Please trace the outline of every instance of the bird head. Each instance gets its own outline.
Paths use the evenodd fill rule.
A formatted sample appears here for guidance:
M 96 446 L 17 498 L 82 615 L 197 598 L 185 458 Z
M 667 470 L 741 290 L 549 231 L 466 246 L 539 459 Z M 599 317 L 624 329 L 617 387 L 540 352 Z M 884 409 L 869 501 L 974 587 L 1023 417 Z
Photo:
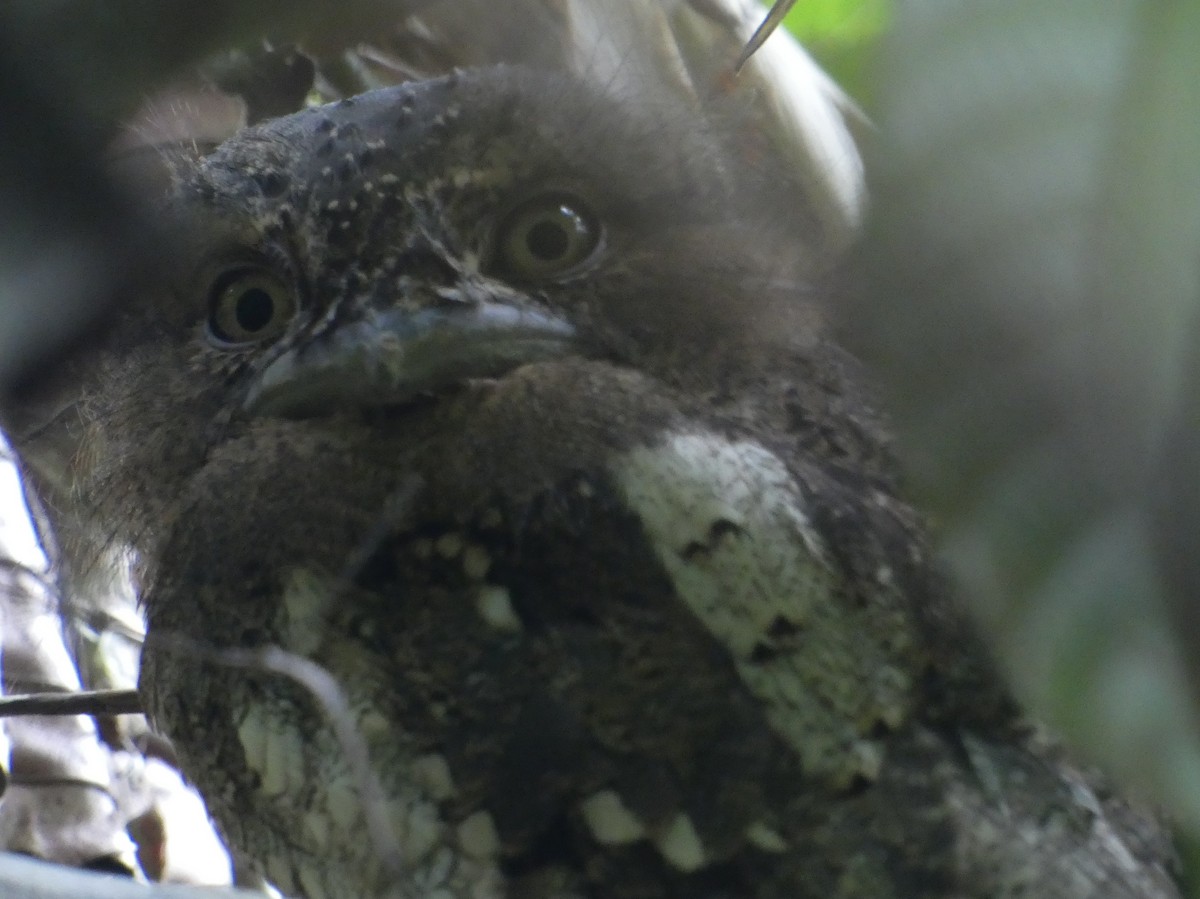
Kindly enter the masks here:
M 752 211 L 752 198 L 735 190 L 731 162 L 712 133 L 685 123 L 688 111 L 634 110 L 565 79 L 505 67 L 392 88 L 297 114 L 244 133 L 204 159 L 172 200 L 196 250 L 181 294 L 192 347 L 227 378 L 233 403 L 252 415 L 314 414 L 361 403 L 394 404 L 452 389 L 466 379 L 498 377 L 521 365 L 576 355 L 675 372 L 697 368 L 705 354 L 728 360 L 732 351 L 794 339 L 798 329 L 779 326 L 802 315 L 794 251 L 781 251 L 778 224 L 768 230 Z
M 805 212 L 781 213 L 726 134 L 695 111 L 608 97 L 594 86 L 544 72 L 502 66 L 383 89 L 248 128 L 204 157 L 173 161 L 177 177 L 162 207 L 177 255 L 162 261 L 162 286 L 128 298 L 105 332 L 69 369 L 70 396 L 51 405 L 70 421 L 75 489 L 137 520 L 156 521 L 174 489 L 222 443 L 266 420 L 320 420 L 368 409 L 394 416 L 532 367 L 586 359 L 700 390 L 772 369 L 778 357 L 815 340 L 815 317 L 803 287 L 816 266 L 805 255 Z M 17 442 L 36 458 L 36 446 L 17 435 Z

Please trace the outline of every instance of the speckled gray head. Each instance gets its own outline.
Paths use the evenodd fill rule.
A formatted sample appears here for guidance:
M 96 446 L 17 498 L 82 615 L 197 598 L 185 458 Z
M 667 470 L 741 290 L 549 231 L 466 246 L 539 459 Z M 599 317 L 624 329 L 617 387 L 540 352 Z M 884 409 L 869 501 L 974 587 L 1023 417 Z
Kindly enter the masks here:
M 190 291 L 208 304 L 207 340 L 226 367 L 253 371 L 244 382 L 243 406 L 254 414 L 310 414 L 350 403 L 398 403 L 470 378 L 495 376 L 521 364 L 573 353 L 606 357 L 636 355 L 666 343 L 704 344 L 703 334 L 736 343 L 736 333 L 788 305 L 777 286 L 763 284 L 761 317 L 741 303 L 735 316 L 722 301 L 735 281 L 744 295 L 748 272 L 762 270 L 765 226 L 755 225 L 751 202 L 732 188 L 731 168 L 718 140 L 687 110 L 663 110 L 614 100 L 565 78 L 513 68 L 498 68 L 384 89 L 248 129 L 215 150 L 181 186 L 175 199 L 202 247 Z

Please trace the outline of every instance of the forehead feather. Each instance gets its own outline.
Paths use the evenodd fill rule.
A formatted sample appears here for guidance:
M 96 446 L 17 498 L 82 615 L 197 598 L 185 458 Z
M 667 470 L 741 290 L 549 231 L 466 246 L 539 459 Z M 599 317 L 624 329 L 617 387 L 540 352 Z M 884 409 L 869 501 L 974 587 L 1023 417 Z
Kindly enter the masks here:
M 510 182 L 565 180 L 592 183 L 614 193 L 635 192 L 642 185 L 653 184 L 657 192 L 691 193 L 698 187 L 713 188 L 723 175 L 712 142 L 694 126 L 688 110 L 672 110 L 620 103 L 598 91 L 565 77 L 510 67 L 498 67 L 386 88 L 288 116 L 242 132 L 208 156 L 197 178 L 202 193 L 223 195 L 241 202 L 272 199 L 286 192 L 314 191 L 329 201 L 367 185 L 399 192 L 424 191 L 434 180 L 452 187 L 501 185 Z

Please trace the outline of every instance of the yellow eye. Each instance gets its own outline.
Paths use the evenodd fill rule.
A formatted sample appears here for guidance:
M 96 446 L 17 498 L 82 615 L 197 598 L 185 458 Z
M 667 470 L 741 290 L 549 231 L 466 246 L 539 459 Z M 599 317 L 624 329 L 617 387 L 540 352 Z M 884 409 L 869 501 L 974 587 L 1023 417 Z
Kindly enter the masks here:
M 499 230 L 498 250 L 501 264 L 509 274 L 522 279 L 543 279 L 566 272 L 588 259 L 599 245 L 600 229 L 582 201 L 568 195 L 557 193 L 535 198 L 514 209 L 503 221 Z
M 238 346 L 270 340 L 282 334 L 298 310 L 295 295 L 288 284 L 268 270 L 256 268 L 244 268 L 228 272 L 216 281 L 213 288 L 208 325 L 209 333 L 217 343 L 229 346 Z

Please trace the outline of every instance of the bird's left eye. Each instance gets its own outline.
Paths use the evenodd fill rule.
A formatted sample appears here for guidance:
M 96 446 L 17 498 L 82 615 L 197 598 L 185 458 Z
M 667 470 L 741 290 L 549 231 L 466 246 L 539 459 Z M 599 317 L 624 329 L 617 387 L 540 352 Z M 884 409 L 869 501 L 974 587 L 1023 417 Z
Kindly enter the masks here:
M 211 293 L 208 329 L 213 341 L 219 345 L 232 347 L 263 342 L 278 336 L 285 330 L 297 311 L 295 294 L 289 285 L 269 270 L 257 268 L 244 268 L 227 272 L 214 283 Z
M 499 229 L 497 247 L 500 264 L 506 272 L 518 278 L 535 280 L 555 276 L 568 271 L 588 259 L 600 243 L 600 228 L 585 204 L 577 198 L 562 193 L 554 193 L 535 198 L 515 208 L 503 220 Z

